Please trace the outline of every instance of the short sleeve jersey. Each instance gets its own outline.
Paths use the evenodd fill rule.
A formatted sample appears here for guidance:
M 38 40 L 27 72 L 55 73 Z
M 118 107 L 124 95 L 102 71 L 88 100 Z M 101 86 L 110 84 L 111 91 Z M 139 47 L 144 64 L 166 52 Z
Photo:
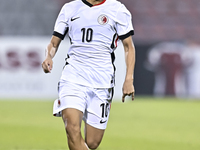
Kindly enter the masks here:
M 130 12 L 126 8 L 123 4 L 118 1 L 114 0 L 105 0 L 101 3 L 97 5 L 92 5 L 85 0 L 75 0 L 64 5 L 61 10 L 56 21 L 53 35 L 63 39 L 67 33 L 68 37 L 69 36 L 71 43 L 67 56 L 67 62 L 62 73 L 61 79 L 83 85 L 95 88 L 109 88 L 114 86 L 115 68 L 113 64 L 114 60 L 114 51 L 116 48 L 118 39 L 122 40 L 134 34 L 134 30 L 132 24 L 132 20 Z

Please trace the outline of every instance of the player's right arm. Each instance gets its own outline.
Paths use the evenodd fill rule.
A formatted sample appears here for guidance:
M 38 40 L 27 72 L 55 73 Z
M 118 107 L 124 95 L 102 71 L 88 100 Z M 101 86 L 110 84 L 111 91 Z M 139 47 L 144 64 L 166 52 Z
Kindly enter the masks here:
M 42 64 L 43 71 L 46 73 L 50 73 L 53 67 L 53 62 L 52 60 L 56 53 L 58 49 L 60 43 L 62 39 L 61 39 L 58 37 L 53 35 L 50 42 L 47 47 L 46 52 L 46 57 Z

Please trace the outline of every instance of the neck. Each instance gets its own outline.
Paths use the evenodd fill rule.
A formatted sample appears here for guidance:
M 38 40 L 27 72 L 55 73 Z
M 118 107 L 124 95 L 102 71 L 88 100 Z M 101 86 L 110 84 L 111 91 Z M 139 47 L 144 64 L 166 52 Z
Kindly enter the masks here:
M 95 5 L 96 5 L 104 1 L 105 0 L 85 0 L 88 1 L 90 4 Z

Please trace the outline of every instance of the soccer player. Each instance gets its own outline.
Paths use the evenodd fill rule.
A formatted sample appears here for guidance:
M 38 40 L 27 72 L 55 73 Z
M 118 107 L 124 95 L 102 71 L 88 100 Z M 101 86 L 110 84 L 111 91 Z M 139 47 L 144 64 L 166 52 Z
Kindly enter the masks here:
M 99 146 L 105 131 L 108 121 L 113 93 L 113 89 L 115 82 L 115 68 L 113 64 L 115 58 L 114 51 L 117 46 L 118 38 L 122 41 L 125 53 L 126 68 L 126 75 L 122 90 L 123 91 L 122 102 L 124 102 L 127 95 L 132 96 L 132 100 L 134 100 L 134 96 L 133 75 L 135 63 L 135 49 L 132 40 L 132 36 L 134 33 L 132 22 L 131 14 L 121 2 L 114 0 L 76 0 L 65 4 L 61 10 L 56 21 L 54 31 L 50 42 L 46 50 L 46 57 L 42 65 L 43 69 L 45 73 L 50 73 L 52 69 L 53 65 L 52 59 L 55 55 L 61 42 L 67 33 L 71 43 L 66 60 L 66 64 L 62 72 L 58 88 L 59 98 L 54 103 L 54 108 L 53 113 L 57 116 L 61 115 L 64 122 L 70 150 L 82 150 L 95 149 Z M 81 132 L 81 128 L 82 118 L 85 122 L 85 138 L 82 137 Z

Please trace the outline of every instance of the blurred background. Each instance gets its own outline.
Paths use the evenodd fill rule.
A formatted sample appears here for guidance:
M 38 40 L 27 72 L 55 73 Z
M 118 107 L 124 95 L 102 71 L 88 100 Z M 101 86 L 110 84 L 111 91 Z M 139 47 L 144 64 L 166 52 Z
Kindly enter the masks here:
M 125 4 L 132 14 L 132 18 L 135 31 L 133 38 L 136 49 L 136 59 L 135 78 L 134 83 L 136 91 L 136 96 L 144 95 L 153 96 L 162 96 L 160 97 L 170 96 L 186 98 L 200 98 L 200 32 L 200 0 L 119 0 Z M 41 68 L 41 64 L 45 55 L 44 51 L 52 35 L 55 21 L 58 14 L 63 4 L 71 0 L 0 0 L 0 98 L 57 98 L 57 85 L 64 62 L 65 57 L 69 46 L 69 42 L 67 38 L 63 41 L 58 53 L 54 60 L 54 69 L 51 75 L 44 74 Z M 115 99 L 121 98 L 121 87 L 124 77 L 125 68 L 124 63 L 122 46 L 120 45 L 116 52 L 117 79 L 116 84 L 116 90 Z

